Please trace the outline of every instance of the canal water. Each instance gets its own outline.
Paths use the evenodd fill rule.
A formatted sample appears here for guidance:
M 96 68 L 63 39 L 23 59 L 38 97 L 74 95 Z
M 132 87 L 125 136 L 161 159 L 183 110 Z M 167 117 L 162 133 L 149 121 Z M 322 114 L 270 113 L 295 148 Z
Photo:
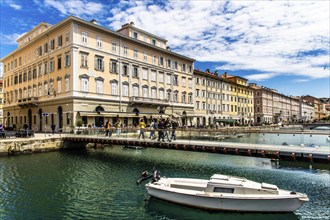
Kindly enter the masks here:
M 208 220 L 217 219 L 254 219 L 329 219 L 330 195 L 329 188 L 330 180 L 329 165 L 324 165 L 316 169 L 312 165 L 300 166 L 294 163 L 278 164 L 272 164 L 269 159 L 205 153 L 152 148 L 139 150 L 131 149 L 126 149 L 120 146 L 111 146 L 104 149 L 98 149 L 67 151 L 5 157 L 0 158 L 0 219 L 148 219 L 204 219 Z M 288 190 L 302 192 L 308 194 L 310 200 L 294 213 L 286 214 L 268 214 L 217 212 L 205 211 L 173 204 L 156 199 L 146 197 L 145 189 L 143 185 L 136 186 L 135 182 L 143 170 L 151 170 L 155 167 L 161 171 L 162 175 L 173 177 L 209 178 L 212 174 L 217 173 L 245 177 L 254 181 L 271 183 Z
M 265 133 L 250 133 L 230 135 L 220 134 L 222 133 L 216 134 L 209 134 L 205 132 L 200 134 L 187 136 L 186 135 L 185 139 L 204 140 L 208 140 L 222 142 L 248 143 L 258 144 L 281 145 L 285 143 L 288 145 L 301 146 L 302 144 L 307 147 L 323 146 L 330 147 L 330 137 L 327 135 L 303 134 L 287 134 Z

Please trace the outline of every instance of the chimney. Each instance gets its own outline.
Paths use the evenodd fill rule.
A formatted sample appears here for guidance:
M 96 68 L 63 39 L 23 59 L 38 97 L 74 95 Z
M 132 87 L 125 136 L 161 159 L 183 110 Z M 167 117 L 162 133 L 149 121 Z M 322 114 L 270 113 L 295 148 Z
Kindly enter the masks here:
M 97 24 L 97 21 L 94 19 L 93 18 L 90 22 L 90 23 Z
M 132 21 L 131 20 L 130 25 L 134 25 L 136 24 Z
M 227 78 L 227 72 L 225 72 L 224 75 L 225 78 Z
M 171 51 L 171 49 L 168 45 L 166 48 L 166 50 Z

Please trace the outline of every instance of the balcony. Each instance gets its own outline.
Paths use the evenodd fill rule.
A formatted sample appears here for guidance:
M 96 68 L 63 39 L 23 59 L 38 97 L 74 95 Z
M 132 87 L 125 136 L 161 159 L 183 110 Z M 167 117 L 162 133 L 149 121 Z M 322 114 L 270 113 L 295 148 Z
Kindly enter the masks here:
M 133 104 L 152 105 L 156 105 L 169 106 L 170 104 L 170 102 L 166 99 L 149 98 L 145 97 L 140 97 L 134 96 L 129 98 L 130 102 L 133 106 Z
M 33 107 L 38 106 L 38 97 L 28 97 L 26 98 L 18 99 L 18 106 L 20 106 L 22 108 L 29 107 Z

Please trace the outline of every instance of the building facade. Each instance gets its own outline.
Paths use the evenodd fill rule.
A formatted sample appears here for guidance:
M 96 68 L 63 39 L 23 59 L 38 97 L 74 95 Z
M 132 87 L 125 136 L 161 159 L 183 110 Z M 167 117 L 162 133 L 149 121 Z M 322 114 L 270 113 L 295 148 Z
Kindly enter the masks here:
M 314 120 L 317 121 L 318 121 L 326 117 L 326 106 L 324 102 L 322 100 L 312 96 L 308 95 L 306 96 L 302 96 L 302 100 L 303 99 L 310 103 L 314 106 L 314 116 L 315 116 Z
M 313 122 L 315 117 L 315 111 L 314 107 L 312 103 L 308 102 L 301 97 L 300 100 L 300 121 L 304 123 L 306 123 Z
M 3 81 L 4 80 L 0 79 L 0 124 L 3 124 Z
M 4 85 L 4 121 L 6 126 L 13 126 L 20 127 L 26 124 L 28 128 L 38 131 L 50 130 L 50 125 L 55 124 L 57 130 L 67 131 L 79 121 L 83 121 L 83 125 L 103 126 L 106 119 L 114 123 L 119 118 L 124 126 L 136 124 L 139 117 L 144 116 L 147 121 L 152 117 L 157 117 L 161 114 L 180 116 L 185 115 L 183 123 L 190 122 L 189 115 L 193 115 L 193 65 L 194 59 L 172 52 L 166 45 L 166 40 L 135 27 L 133 23 L 125 24 L 119 31 L 113 31 L 98 25 L 94 22 L 89 22 L 71 16 L 53 26 L 43 22 L 18 39 L 18 48 L 1 60 L 4 67 L 3 81 Z
M 296 97 L 288 96 L 284 95 L 280 93 L 276 90 L 260 86 L 254 83 L 250 83 L 250 88 L 253 89 L 254 97 L 254 110 L 255 120 L 256 124 L 261 124 L 284 123 L 288 123 L 292 122 L 293 123 L 299 121 L 300 117 L 300 99 Z
M 222 78 L 227 80 L 230 81 L 230 92 L 231 90 L 230 97 L 230 118 L 238 121 L 240 125 L 246 125 L 254 123 L 254 98 L 253 90 L 248 86 L 247 79 L 237 76 L 232 76 L 225 73 L 221 75 Z
M 195 84 L 194 86 L 195 90 L 194 94 L 195 96 L 195 108 L 194 115 L 195 117 L 194 124 L 198 126 L 211 126 L 219 124 L 220 119 L 231 119 L 230 108 L 230 99 L 231 95 L 230 86 L 231 81 L 221 78 L 217 73 L 213 73 L 196 70 L 194 70 L 194 74 Z

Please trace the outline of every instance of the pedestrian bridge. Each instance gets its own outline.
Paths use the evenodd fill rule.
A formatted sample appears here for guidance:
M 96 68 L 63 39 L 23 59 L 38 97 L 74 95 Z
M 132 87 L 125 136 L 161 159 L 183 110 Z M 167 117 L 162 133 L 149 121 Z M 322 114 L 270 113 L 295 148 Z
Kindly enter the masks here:
M 87 144 L 91 144 L 96 148 L 103 147 L 108 144 L 131 146 L 137 146 L 157 148 L 203 152 L 225 154 L 260 157 L 269 158 L 275 160 L 283 160 L 302 161 L 330 163 L 330 148 L 325 146 L 319 147 L 286 146 L 280 145 L 255 144 L 247 143 L 241 143 L 223 142 L 215 141 L 179 139 L 174 141 L 168 142 L 170 141 L 165 142 L 147 139 L 143 140 L 136 137 L 137 135 L 122 134 L 121 136 L 113 135 L 110 137 L 105 137 L 104 135 L 94 134 L 80 134 L 76 135 L 66 135 L 61 138 L 65 141 L 70 142 Z

